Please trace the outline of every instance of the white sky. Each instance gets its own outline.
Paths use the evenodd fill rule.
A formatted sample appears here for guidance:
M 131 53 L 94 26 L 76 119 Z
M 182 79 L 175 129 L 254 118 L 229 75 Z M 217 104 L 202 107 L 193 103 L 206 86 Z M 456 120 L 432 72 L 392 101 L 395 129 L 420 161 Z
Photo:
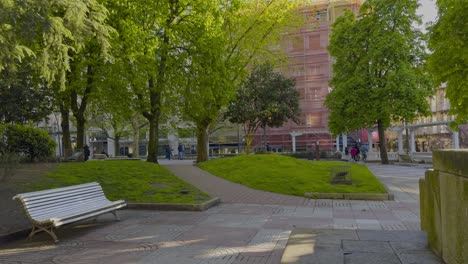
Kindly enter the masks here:
M 423 23 L 425 24 L 428 22 L 435 21 L 437 14 L 436 0 L 419 0 L 419 1 L 421 5 L 418 10 L 418 14 L 423 16 Z

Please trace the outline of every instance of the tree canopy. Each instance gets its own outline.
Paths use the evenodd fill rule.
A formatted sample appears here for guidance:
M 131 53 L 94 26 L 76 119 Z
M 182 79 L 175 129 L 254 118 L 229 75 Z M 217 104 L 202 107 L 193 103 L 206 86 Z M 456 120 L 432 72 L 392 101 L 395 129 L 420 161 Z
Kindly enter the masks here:
M 49 82 L 58 82 L 63 89 L 66 78 L 66 72 L 70 70 L 70 54 L 79 52 L 91 38 L 98 42 L 105 53 L 110 45 L 109 40 L 110 30 L 105 26 L 104 22 L 107 16 L 107 9 L 96 0 L 38 0 L 34 1 L 14 0 L 0 0 L 0 72 L 7 68 L 14 72 L 17 65 L 26 57 L 35 57 L 35 65 L 45 80 Z
M 390 0 L 368 0 L 361 6 L 358 17 L 348 9 L 333 25 L 328 49 L 335 61 L 333 67 L 333 76 L 330 83 L 333 89 L 326 99 L 325 105 L 330 109 L 329 124 L 330 131 L 334 134 L 354 131 L 363 128 L 372 128 L 377 126 L 379 133 L 381 158 L 383 163 L 388 163 L 385 136 L 385 130 L 393 121 L 412 120 L 419 115 L 425 115 L 429 113 L 429 107 L 426 99 L 431 93 L 431 84 L 427 75 L 424 71 L 425 51 L 423 43 L 423 35 L 413 24 L 421 22 L 416 13 L 418 5 L 417 0 L 402 0 L 397 2 Z
M 283 33 L 302 24 L 304 20 L 303 16 L 298 16 L 299 8 L 303 7 L 306 1 L 273 0 L 265 1 L 221 1 L 216 5 L 218 12 L 210 12 L 205 24 L 201 29 L 199 37 L 193 42 L 196 52 L 191 54 L 191 63 L 187 69 L 186 82 L 183 89 L 183 105 L 184 115 L 197 126 L 197 162 L 207 160 L 208 132 L 225 110 L 235 95 L 236 89 L 247 73 L 248 66 L 253 64 L 257 61 L 280 57 L 279 51 L 274 48 L 282 37 Z
M 290 119 L 298 123 L 298 116 L 300 112 L 299 99 L 299 95 L 295 87 L 295 83 L 293 79 L 288 79 L 278 72 L 274 71 L 273 65 L 269 64 L 255 65 L 249 76 L 237 91 L 236 98 L 229 106 L 227 115 L 232 123 L 243 124 L 246 141 L 246 151 L 249 153 L 253 137 L 258 128 L 274 127 L 278 127 L 282 125 Z
M 468 2 L 456 0 L 437 0 L 438 12 L 438 19 L 435 24 L 429 27 L 429 47 L 432 53 L 429 57 L 429 67 L 438 85 L 446 84 L 446 96 L 450 102 L 450 113 L 455 115 L 455 121 L 452 127 L 458 130 L 458 125 L 468 123 L 468 23 L 468 19 L 465 18 L 468 13 Z

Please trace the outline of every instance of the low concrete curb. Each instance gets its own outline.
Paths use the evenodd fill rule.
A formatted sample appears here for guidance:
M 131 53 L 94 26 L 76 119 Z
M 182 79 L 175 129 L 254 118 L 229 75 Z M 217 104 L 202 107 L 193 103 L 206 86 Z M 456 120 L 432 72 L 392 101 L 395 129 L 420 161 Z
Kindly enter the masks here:
M 216 197 L 206 202 L 199 204 L 188 204 L 166 203 L 127 203 L 127 209 L 144 209 L 157 210 L 190 211 L 203 211 L 217 205 L 221 202 L 220 198 Z
M 305 193 L 304 196 L 309 198 L 316 199 L 334 199 L 355 200 L 375 200 L 379 201 L 384 200 L 394 200 L 394 195 L 390 193 L 383 194 L 363 193 L 317 193 L 314 192 L 310 193 Z

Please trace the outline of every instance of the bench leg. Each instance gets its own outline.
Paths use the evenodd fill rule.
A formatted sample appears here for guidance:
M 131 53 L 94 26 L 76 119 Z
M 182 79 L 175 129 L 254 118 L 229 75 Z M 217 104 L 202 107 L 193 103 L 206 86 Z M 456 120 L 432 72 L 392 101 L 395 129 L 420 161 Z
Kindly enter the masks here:
M 37 233 L 41 231 L 43 231 L 49 234 L 53 239 L 55 243 L 58 243 L 59 241 L 57 237 L 53 231 L 53 225 L 47 226 L 34 225 L 32 230 L 28 237 L 28 240 L 31 241 L 33 236 Z
M 114 216 L 117 221 L 120 221 L 120 218 L 118 216 L 116 211 L 111 211 L 111 212 Z

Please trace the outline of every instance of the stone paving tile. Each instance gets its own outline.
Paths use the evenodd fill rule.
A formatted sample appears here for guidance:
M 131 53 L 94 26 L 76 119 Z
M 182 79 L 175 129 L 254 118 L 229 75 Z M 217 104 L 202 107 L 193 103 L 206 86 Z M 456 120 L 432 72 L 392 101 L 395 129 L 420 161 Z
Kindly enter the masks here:
M 383 230 L 407 230 L 407 229 L 406 225 L 399 221 L 380 221 L 380 223 L 382 227 Z
M 333 208 L 331 207 L 316 207 L 313 212 L 312 217 L 321 218 L 332 218 L 333 216 Z
M 207 214 L 202 214 L 195 212 L 168 212 L 163 214 L 165 215 L 159 214 L 154 214 L 153 216 L 140 219 L 136 220 L 138 224 L 147 225 L 191 225 L 198 224 L 210 216 Z
M 395 241 L 418 242 L 425 243 L 427 240 L 427 236 L 425 233 L 417 231 L 407 231 L 409 230 L 401 231 L 391 231 L 383 230 L 378 232 L 369 230 L 356 230 L 357 234 L 360 240 L 388 241 Z
M 258 250 L 263 251 L 272 251 L 276 249 L 279 250 L 285 247 L 291 231 L 287 230 L 271 229 L 261 229 L 255 236 L 248 244 L 248 252 L 257 252 Z
M 359 219 L 363 219 L 376 220 L 376 216 L 375 215 L 371 210 L 365 209 L 356 210 L 352 210 L 354 218 Z
M 105 239 L 111 241 L 126 242 L 124 241 L 153 243 L 169 241 L 174 239 L 183 233 L 191 229 L 194 226 L 168 225 L 132 225 L 117 231 L 111 233 L 105 236 Z
M 349 252 L 356 253 L 354 252 L 375 253 L 392 253 L 394 252 L 389 242 L 381 241 L 373 241 L 353 240 L 342 240 L 342 245 L 344 252 Z
M 350 219 L 354 219 L 354 215 L 355 215 L 351 209 L 350 208 L 346 209 L 342 208 L 333 208 L 333 218 Z
M 315 206 L 317 207 L 321 207 L 332 208 L 333 206 L 334 200 L 324 199 L 320 199 L 315 201 Z
M 391 253 L 361 253 L 360 252 L 356 253 L 348 254 L 344 256 L 346 264 L 397 264 L 401 264 L 401 263 L 399 259 L 395 254 Z
M 351 205 L 350 201 L 344 200 L 334 200 L 333 203 L 333 207 L 334 209 L 338 208 L 342 208 L 351 209 Z
M 226 246 L 238 247 L 241 246 L 246 246 L 249 242 L 257 233 L 257 229 L 247 228 L 220 227 L 214 226 L 199 226 L 188 231 L 177 237 L 179 241 L 192 242 L 205 245 Z
M 443 262 L 433 254 L 431 253 L 404 253 L 399 255 L 402 264 L 443 264 Z
M 367 204 L 370 209 L 374 211 L 378 211 L 381 210 L 387 211 L 389 209 L 387 205 L 382 201 L 368 201 Z
M 311 217 L 315 217 L 319 215 L 317 214 L 320 214 L 315 211 L 320 211 L 324 209 L 324 208 L 305 207 L 296 207 L 296 208 L 293 215 L 291 216 L 298 217 L 306 217 L 304 218 Z M 322 214 L 327 214 L 328 212 L 328 211 L 326 212 L 322 212 Z
M 374 211 L 373 213 L 376 219 L 382 222 L 383 221 L 402 221 L 399 218 L 394 215 L 392 211 L 384 212 L 376 212 Z
M 389 242 L 394 251 L 398 254 L 407 253 L 424 253 L 426 254 L 431 252 L 426 242 L 417 242 L 399 241 L 395 241 L 393 242 Z
M 200 226 L 210 226 L 231 227 L 235 227 L 256 228 L 260 228 L 266 223 L 269 216 L 267 215 L 251 215 L 229 214 L 215 214 L 217 215 L 212 215 L 208 218 L 201 222 L 200 221 Z
M 356 223 L 358 227 L 358 229 L 373 230 L 381 230 L 382 228 L 379 221 L 378 220 L 366 219 L 356 219 Z
M 280 206 L 274 209 L 276 210 L 273 211 L 273 215 L 288 216 L 295 214 L 296 208 L 295 206 Z
M 201 260 L 200 264 L 230 264 L 235 262 L 241 251 L 242 248 L 238 248 L 226 247 L 221 246 L 211 250 L 203 253 L 203 254 L 195 256 L 194 258 Z
M 284 229 L 303 228 L 333 228 L 333 222 L 332 218 L 300 218 L 296 217 L 276 216 L 272 216 L 262 228 L 280 229 Z
M 344 219 L 334 218 L 333 221 L 333 229 L 351 229 L 353 230 L 358 228 L 358 226 L 355 219 Z
M 57 255 L 53 258 L 53 262 L 57 264 L 74 263 L 78 264 L 95 263 L 101 263 L 104 258 L 109 263 L 129 263 L 136 262 L 143 257 L 158 249 L 157 245 L 150 246 L 134 243 L 101 242 L 93 247 L 85 247 L 76 253 Z
M 393 214 L 402 221 L 411 222 L 419 222 L 420 220 L 418 216 L 412 212 L 407 210 L 393 210 Z
M 262 215 L 271 215 L 280 208 L 280 206 L 266 205 L 243 204 L 242 204 L 233 204 L 229 206 L 223 206 L 222 209 L 217 212 L 217 213 L 224 214 L 236 214 L 257 215 L 261 214 Z

